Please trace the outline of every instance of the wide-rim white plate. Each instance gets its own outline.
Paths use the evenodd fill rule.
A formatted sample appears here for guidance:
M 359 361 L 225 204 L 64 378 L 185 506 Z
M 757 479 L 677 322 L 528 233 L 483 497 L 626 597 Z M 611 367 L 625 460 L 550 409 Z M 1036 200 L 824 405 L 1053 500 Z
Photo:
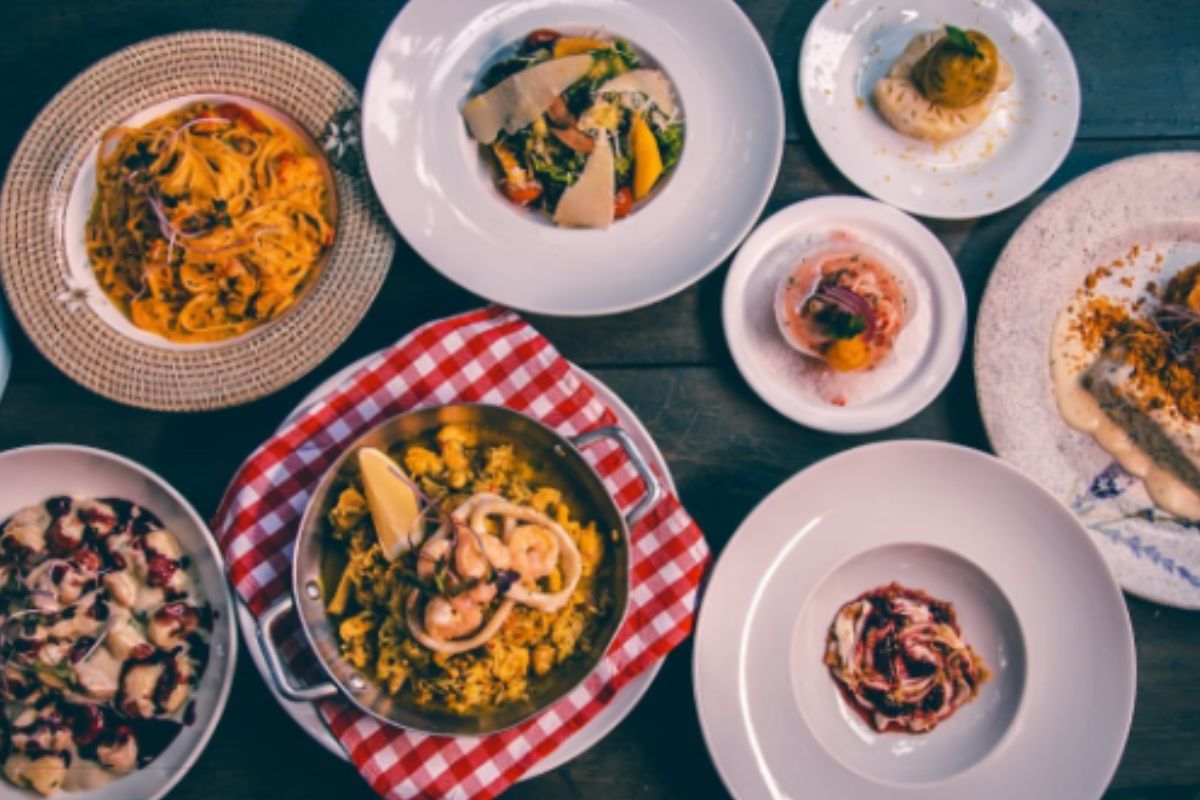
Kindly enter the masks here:
M 521 780 L 532 779 L 562 766 L 595 746 L 632 712 L 661 670 L 664 660 L 660 659 L 635 678 L 588 723 L 548 756 L 538 762 L 522 776 Z M 281 695 L 270 675 L 261 644 L 255 634 L 257 622 L 249 607 L 237 596 L 236 607 L 244 642 L 255 666 L 273 696 L 286 713 L 314 740 L 339 759 L 348 760 L 348 755 L 326 725 L 313 704 L 291 700 Z M 593 375 L 575 365 L 579 375 L 617 415 L 619 422 L 631 436 L 672 492 L 677 490 L 663 454 L 640 419 L 614 391 Z M 325 380 L 302 400 L 279 427 L 285 427 L 322 396 L 348 379 L 372 358 L 373 353 L 352 363 Z
M 802 201 L 777 212 L 754 231 L 740 249 L 726 279 L 723 300 L 723 321 L 727 342 L 740 372 L 758 395 L 780 413 L 808 427 L 836 433 L 866 433 L 896 425 L 921 411 L 942 391 L 954 373 L 966 339 L 966 297 L 955 263 L 940 241 L 917 220 L 882 203 L 861 197 L 833 196 Z M 774 307 L 775 288 L 806 250 L 827 240 L 834 234 L 847 234 L 883 255 L 907 287 L 911 317 L 900 334 L 893 355 L 872 373 L 855 378 L 861 381 L 887 380 L 878 385 L 878 394 L 841 408 L 813 394 L 809 375 L 802 370 L 803 358 L 785 342 L 776 322 Z
M 842 173 L 864 191 L 895 206 L 928 217 L 959 219 L 986 215 L 1010 207 L 1027 197 L 1051 176 L 1069 152 L 1080 120 L 1081 94 L 1075 63 L 1065 40 L 1046 14 L 1031 0 L 1001 0 L 967 3 L 956 0 L 914 0 L 896 5 L 870 0 L 828 0 L 811 22 L 803 42 L 799 64 L 799 84 L 802 103 L 811 128 L 822 148 Z M 986 123 L 965 137 L 936 146 L 900 134 L 885 123 L 873 106 L 870 92 L 914 35 L 946 25 L 983 30 L 1015 70 L 1014 84 L 998 98 Z
M 568 316 L 608 314 L 643 306 L 672 294 L 701 278 L 729 255 L 761 213 L 779 171 L 784 138 L 784 110 L 778 79 L 762 39 L 732 0 L 709 0 L 700 7 L 692 0 L 542 0 L 533 3 L 508 0 L 410 0 L 385 33 L 367 77 L 363 106 L 363 141 L 369 173 L 386 212 L 407 242 L 445 277 L 490 300 L 527 311 Z M 602 29 L 628 38 L 669 74 L 680 96 L 686 123 L 684 150 L 677 168 L 650 202 L 606 231 L 562 229 L 518 211 L 496 191 L 458 112 L 482 69 L 496 53 L 536 28 Z
M 237 648 L 232 596 L 226 581 L 223 564 L 211 531 L 189 502 L 158 474 L 131 460 L 100 449 L 70 444 L 43 444 L 16 448 L 0 453 L 0 520 L 22 507 L 59 494 L 126 498 L 153 511 L 177 537 L 184 552 L 193 559 L 193 569 L 215 614 L 209 662 L 194 693 L 196 723 L 184 727 L 175 740 L 150 765 L 97 789 L 63 794 L 75 800 L 125 800 L 130 797 L 156 800 L 167 794 L 193 766 L 210 739 L 225 708 L 235 673 Z M 28 800 L 36 795 L 29 791 L 19 790 L 0 778 L 0 800 Z
M 901 441 L 864 446 L 824 460 L 783 483 L 747 517 L 719 558 L 702 604 L 695 646 L 694 679 L 697 705 L 705 740 L 728 790 L 738 798 L 915 798 L 947 800 L 1029 797 L 1098 798 L 1112 777 L 1126 740 L 1134 704 L 1136 665 L 1132 630 L 1121 592 L 1092 541 L 1069 510 L 1029 478 L 995 457 L 959 446 L 927 441 Z M 979 650 L 993 676 L 976 699 L 926 735 L 874 734 L 846 704 L 822 664 L 827 626 L 842 603 L 893 578 L 954 603 L 966 642 Z
M 1049 361 L 1051 333 L 1058 313 L 1096 267 L 1127 257 L 1132 245 L 1139 245 L 1142 261 L 1163 259 L 1164 268 L 1200 261 L 1200 152 L 1141 155 L 1103 166 L 1063 187 L 1028 217 L 1009 242 L 994 269 L 981 304 L 975 340 L 975 376 L 981 412 L 992 445 L 997 454 L 1023 470 L 1073 508 L 1092 533 L 1125 590 L 1152 601 L 1200 610 L 1200 525 L 1176 519 L 1156 509 L 1139 482 L 1130 478 L 1085 434 L 1070 429 L 1062 420 L 1054 398 Z

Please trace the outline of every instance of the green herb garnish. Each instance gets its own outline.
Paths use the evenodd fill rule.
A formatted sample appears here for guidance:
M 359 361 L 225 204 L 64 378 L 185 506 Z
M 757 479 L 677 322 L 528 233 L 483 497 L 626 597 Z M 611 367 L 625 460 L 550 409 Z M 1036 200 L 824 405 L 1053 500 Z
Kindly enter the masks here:
M 832 315 L 826 322 L 828 334 L 835 339 L 851 339 L 857 336 L 866 329 L 866 320 L 860 315 L 842 312 Z
M 974 41 L 969 37 L 965 31 L 953 25 L 948 25 L 945 27 L 946 35 L 946 40 L 951 46 L 960 51 L 969 57 L 983 59 L 984 55 L 979 49 Z

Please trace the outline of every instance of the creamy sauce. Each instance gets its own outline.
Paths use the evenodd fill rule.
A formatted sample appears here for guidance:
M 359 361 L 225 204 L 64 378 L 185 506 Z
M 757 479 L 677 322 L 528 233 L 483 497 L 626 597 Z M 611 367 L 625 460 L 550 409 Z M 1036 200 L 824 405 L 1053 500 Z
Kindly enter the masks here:
M 189 722 L 184 706 L 206 661 L 212 616 L 176 539 L 151 512 L 118 497 L 97 501 L 59 496 L 20 510 L 0 525 L 0 671 L 0 711 L 8 720 L 3 774 L 12 783 L 44 793 L 93 789 L 151 763 Z
M 1076 304 L 1071 302 L 1060 312 L 1052 338 L 1050 356 L 1052 378 L 1057 405 L 1064 420 L 1070 427 L 1088 434 L 1129 473 L 1141 479 L 1147 492 L 1156 505 L 1171 514 L 1191 520 L 1200 520 L 1200 494 L 1169 470 L 1158 463 L 1131 439 L 1127 431 L 1111 419 L 1099 402 L 1081 383 L 1081 375 L 1098 355 L 1087 350 L 1078 336 L 1071 332 L 1071 324 L 1075 316 Z

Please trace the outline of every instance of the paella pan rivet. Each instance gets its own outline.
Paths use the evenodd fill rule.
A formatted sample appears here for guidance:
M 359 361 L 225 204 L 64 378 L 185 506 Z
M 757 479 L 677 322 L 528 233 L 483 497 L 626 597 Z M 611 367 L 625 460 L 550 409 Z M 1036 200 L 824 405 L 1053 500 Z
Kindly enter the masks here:
M 315 581 L 309 581 L 304 588 L 309 598 L 315 600 L 320 598 L 320 588 Z
M 366 687 L 366 682 L 360 675 L 353 675 L 349 681 L 349 686 L 352 691 L 356 693 L 362 692 Z
M 555 455 L 561 458 L 566 457 L 566 452 L 562 446 L 556 443 L 553 448 Z

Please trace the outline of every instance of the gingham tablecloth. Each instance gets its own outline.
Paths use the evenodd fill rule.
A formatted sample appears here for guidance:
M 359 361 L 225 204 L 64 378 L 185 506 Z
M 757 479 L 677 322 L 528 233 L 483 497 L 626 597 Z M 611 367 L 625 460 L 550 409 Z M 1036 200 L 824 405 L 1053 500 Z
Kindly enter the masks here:
M 214 525 L 233 585 L 257 616 L 290 588 L 290 558 L 299 520 L 320 477 L 346 447 L 380 421 L 410 409 L 453 402 L 477 402 L 504 405 L 534 417 L 566 437 L 618 421 L 544 337 L 510 310 L 490 308 L 426 324 L 375 356 L 344 385 L 332 391 L 255 451 L 242 466 L 223 497 Z M 631 532 L 632 581 L 627 618 L 609 651 L 583 685 L 536 717 L 510 730 L 484 737 L 441 737 L 403 731 L 382 724 L 339 698 L 319 703 L 320 712 L 363 776 L 385 798 L 493 798 L 592 719 L 628 682 L 683 640 L 691 631 L 698 587 L 710 555 L 702 533 L 673 494 L 667 494 Z M 606 441 L 583 450 L 624 512 L 642 497 L 642 483 L 620 448 Z M 313 674 L 314 657 L 296 636 L 283 650 L 296 674 Z

